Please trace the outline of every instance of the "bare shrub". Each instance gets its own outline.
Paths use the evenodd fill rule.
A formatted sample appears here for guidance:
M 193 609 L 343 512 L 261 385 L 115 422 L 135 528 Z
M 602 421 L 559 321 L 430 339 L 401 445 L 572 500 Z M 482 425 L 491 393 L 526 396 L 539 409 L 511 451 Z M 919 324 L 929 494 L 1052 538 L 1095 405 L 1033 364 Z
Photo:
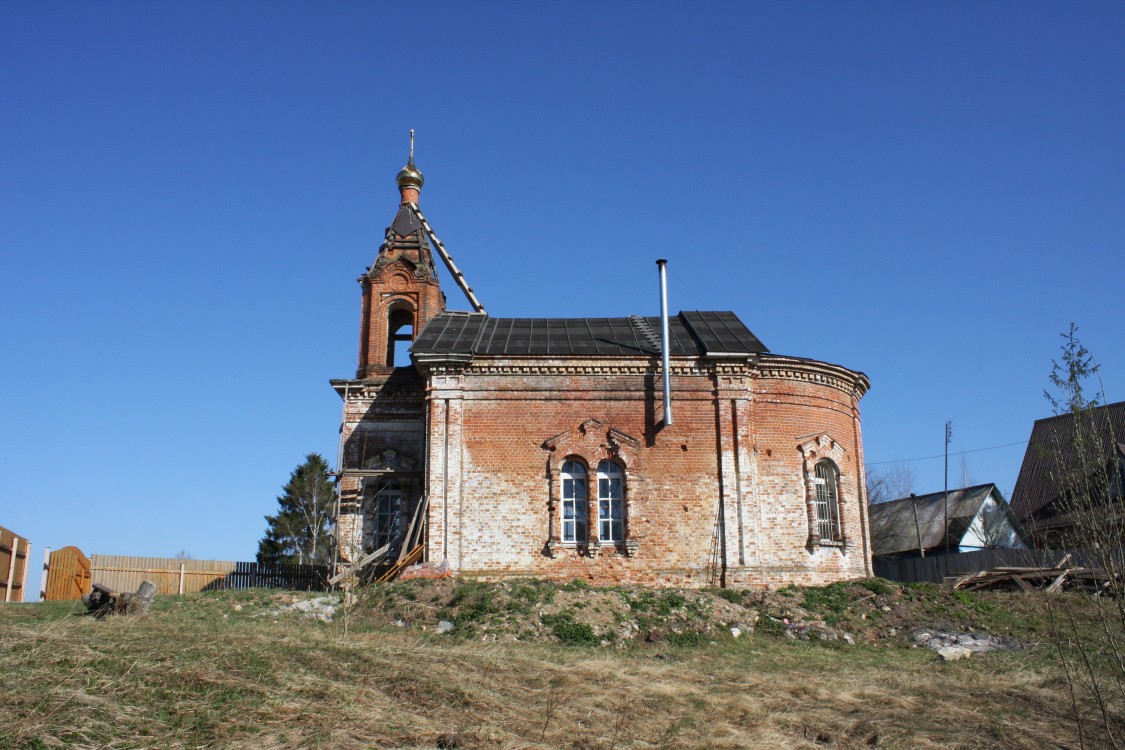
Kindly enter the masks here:
M 1088 565 L 1103 574 L 1096 592 L 1076 601 L 1089 612 L 1075 612 L 1075 601 L 1061 607 L 1048 595 L 1047 608 L 1053 641 L 1066 677 L 1069 699 L 1081 747 L 1125 747 L 1125 601 L 1122 583 L 1125 579 L 1121 545 L 1125 539 L 1125 516 L 1122 512 L 1122 468 L 1120 440 L 1106 407 L 1098 375 L 1099 366 L 1077 337 L 1077 327 L 1073 323 L 1063 337 L 1061 359 L 1052 361 L 1051 390 L 1044 393 L 1057 415 L 1067 417 L 1053 421 L 1044 444 L 1036 446 L 1045 465 L 1048 489 L 1053 495 L 1049 531 L 1039 536 L 1062 546 L 1083 551 Z M 1079 623 L 1094 620 L 1096 628 L 1081 627 Z M 1093 396 L 1087 383 L 1098 383 Z

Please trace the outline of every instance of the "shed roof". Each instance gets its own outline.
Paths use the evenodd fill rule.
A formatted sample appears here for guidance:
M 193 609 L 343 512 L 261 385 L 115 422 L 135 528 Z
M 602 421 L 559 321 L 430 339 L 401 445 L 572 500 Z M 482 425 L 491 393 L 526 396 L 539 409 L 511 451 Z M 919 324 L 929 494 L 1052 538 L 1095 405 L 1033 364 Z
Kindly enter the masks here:
M 601 356 L 658 356 L 660 352 L 660 318 L 635 316 L 624 318 L 494 318 L 482 313 L 443 312 L 428 323 L 415 340 L 411 350 L 414 355 Z M 669 318 L 669 355 L 674 356 L 749 356 L 769 351 L 731 311 L 707 312 L 681 312 Z
M 944 527 L 945 521 L 944 491 L 869 505 L 870 526 L 873 555 L 886 555 L 917 552 L 921 535 L 921 547 L 927 550 L 943 547 L 945 543 Z M 996 493 L 997 501 L 1002 503 L 1004 499 L 994 484 L 990 483 L 949 491 L 949 534 L 951 547 L 957 547 L 968 531 L 981 506 L 992 492 Z M 917 525 L 914 512 L 917 508 Z
M 1035 421 L 1012 496 L 1011 505 L 1018 518 L 1026 522 L 1061 494 L 1050 475 L 1075 462 L 1074 445 L 1080 416 L 1068 413 Z M 1089 420 L 1084 427 L 1101 438 L 1095 442 L 1104 453 L 1102 459 L 1107 469 L 1115 454 L 1125 460 L 1125 402 L 1118 402 L 1091 410 L 1086 414 Z

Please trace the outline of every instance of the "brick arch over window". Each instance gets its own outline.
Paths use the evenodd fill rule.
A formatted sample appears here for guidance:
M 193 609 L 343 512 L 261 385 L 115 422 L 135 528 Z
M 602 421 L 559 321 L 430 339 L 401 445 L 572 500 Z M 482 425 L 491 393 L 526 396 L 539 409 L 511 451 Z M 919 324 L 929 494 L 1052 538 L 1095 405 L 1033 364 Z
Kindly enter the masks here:
M 820 433 L 797 445 L 802 457 L 803 480 L 805 491 L 805 502 L 808 527 L 807 547 L 812 552 L 823 547 L 837 547 L 846 550 L 848 541 L 845 515 L 842 511 L 848 505 L 844 490 L 844 475 L 840 468 L 845 465 L 845 449 L 827 433 Z

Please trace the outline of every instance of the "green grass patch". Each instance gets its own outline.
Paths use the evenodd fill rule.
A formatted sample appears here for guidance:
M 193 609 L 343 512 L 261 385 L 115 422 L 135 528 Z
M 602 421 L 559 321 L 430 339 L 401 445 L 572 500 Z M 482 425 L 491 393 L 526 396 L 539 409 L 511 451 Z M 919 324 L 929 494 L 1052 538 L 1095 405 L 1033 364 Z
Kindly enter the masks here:
M 570 646 L 599 646 L 602 638 L 598 636 L 590 625 L 584 623 L 576 622 L 570 612 L 564 612 L 559 614 L 546 616 L 542 619 L 560 643 Z

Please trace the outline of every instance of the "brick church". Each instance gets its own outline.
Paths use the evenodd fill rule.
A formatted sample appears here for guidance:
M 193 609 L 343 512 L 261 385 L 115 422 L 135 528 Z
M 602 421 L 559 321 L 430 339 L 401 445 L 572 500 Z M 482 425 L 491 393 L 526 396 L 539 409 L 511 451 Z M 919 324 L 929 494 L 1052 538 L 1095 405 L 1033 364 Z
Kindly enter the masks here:
M 462 576 L 534 576 L 608 584 L 777 587 L 789 584 L 816 584 L 871 575 L 859 403 L 870 384 L 865 374 L 838 365 L 771 353 L 733 312 L 681 312 L 669 316 L 668 349 L 673 421 L 665 424 L 660 317 L 586 318 L 497 318 L 485 313 L 418 207 L 423 178 L 411 159 L 397 177 L 401 203 L 372 266 L 363 275 L 358 369 L 354 378 L 330 381 L 344 401 L 337 533 L 341 565 L 377 568 L 422 561 Z M 448 311 L 435 266 L 435 250 L 468 298 L 473 312 Z

